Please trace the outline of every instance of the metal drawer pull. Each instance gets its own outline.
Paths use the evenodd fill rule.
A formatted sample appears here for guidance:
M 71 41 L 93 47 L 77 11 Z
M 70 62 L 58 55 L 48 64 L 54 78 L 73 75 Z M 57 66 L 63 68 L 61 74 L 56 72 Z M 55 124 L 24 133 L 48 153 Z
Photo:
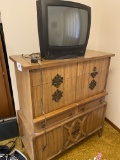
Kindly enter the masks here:
M 100 105 L 103 101 L 103 99 L 100 99 L 99 101 Z
M 46 128 L 44 127 L 46 126 L 44 122 L 43 122 L 41 126 L 42 128 Z
M 72 116 L 74 114 L 70 113 L 69 112 L 69 116 Z
M 85 109 L 84 106 L 83 108 L 82 106 L 81 111 L 83 111 L 84 113 Z

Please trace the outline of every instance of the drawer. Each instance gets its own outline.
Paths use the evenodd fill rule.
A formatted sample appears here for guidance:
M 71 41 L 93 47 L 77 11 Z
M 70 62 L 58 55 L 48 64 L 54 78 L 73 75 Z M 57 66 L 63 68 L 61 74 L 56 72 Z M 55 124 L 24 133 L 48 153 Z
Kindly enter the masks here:
M 35 132 L 36 132 L 44 128 L 45 128 L 45 125 L 46 127 L 46 128 L 50 126 L 54 125 L 59 122 L 62 121 L 63 121 L 67 119 L 72 118 L 75 114 L 75 109 L 72 109 L 68 111 L 57 115 L 51 118 L 47 118 L 46 121 L 46 125 L 45 124 L 45 120 L 42 120 L 42 121 L 35 124 Z
M 101 70 L 105 70 L 109 68 L 109 64 L 110 60 L 109 58 L 101 58 L 103 59 L 96 60 L 92 60 L 84 62 L 82 62 L 78 63 L 78 67 L 77 76 L 78 76 L 90 73 L 94 71 L 95 72 L 97 72 Z
M 78 112 L 81 113 L 85 112 L 103 103 L 105 99 L 105 97 L 102 97 L 102 98 L 95 100 L 91 102 L 78 107 Z
M 77 63 L 73 63 L 75 64 L 60 66 L 56 67 L 46 68 L 41 70 L 39 69 L 30 71 L 30 77 L 32 86 L 35 86 L 39 85 L 43 83 L 44 84 L 50 83 L 52 84 L 53 79 L 57 79 L 57 82 L 62 78 L 63 81 L 68 78 L 76 77 L 77 75 Z M 42 79 L 41 77 L 42 75 Z

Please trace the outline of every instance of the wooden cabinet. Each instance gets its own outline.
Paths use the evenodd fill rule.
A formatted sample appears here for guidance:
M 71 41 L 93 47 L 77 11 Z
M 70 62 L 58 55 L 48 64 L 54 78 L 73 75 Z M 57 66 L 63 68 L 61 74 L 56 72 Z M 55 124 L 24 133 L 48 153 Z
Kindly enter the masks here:
M 57 155 L 61 153 L 68 148 L 81 141 L 81 140 L 98 131 L 99 136 L 101 137 L 104 120 L 105 115 L 106 107 L 105 97 L 107 94 L 105 90 L 109 67 L 111 57 L 115 55 L 111 54 L 93 51 L 87 51 L 85 56 L 80 58 L 72 59 L 59 60 L 49 61 L 45 60 L 41 61 L 36 64 L 31 64 L 30 59 L 26 59 L 20 56 L 11 56 L 10 59 L 14 61 L 15 67 L 16 76 L 18 92 L 19 97 L 20 109 L 18 112 L 18 118 L 20 134 L 23 143 L 31 159 L 32 160 L 44 160 L 51 159 Z M 22 66 L 22 70 L 20 72 L 17 67 L 18 64 Z

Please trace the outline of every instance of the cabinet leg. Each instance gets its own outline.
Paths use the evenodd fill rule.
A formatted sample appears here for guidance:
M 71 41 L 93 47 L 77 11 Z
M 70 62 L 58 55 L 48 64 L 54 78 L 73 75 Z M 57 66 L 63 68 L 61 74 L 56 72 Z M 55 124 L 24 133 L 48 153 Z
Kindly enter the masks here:
M 19 137 L 20 144 L 23 149 L 24 147 L 24 145 L 21 139 L 21 137 Z
M 98 136 L 101 137 L 103 133 L 103 126 L 102 128 L 98 130 Z

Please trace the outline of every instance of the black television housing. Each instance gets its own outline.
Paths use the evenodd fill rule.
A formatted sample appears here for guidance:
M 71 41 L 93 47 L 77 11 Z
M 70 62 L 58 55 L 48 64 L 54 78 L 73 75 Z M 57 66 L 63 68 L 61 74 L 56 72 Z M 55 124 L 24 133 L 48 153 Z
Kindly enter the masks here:
M 67 1 L 53 0 L 37 0 L 36 4 L 37 6 L 37 15 L 38 33 L 40 48 L 40 50 L 41 58 L 48 59 L 59 59 L 72 58 L 77 57 L 84 56 L 86 49 L 88 41 L 90 31 L 91 21 L 91 8 L 88 6 L 79 3 Z

